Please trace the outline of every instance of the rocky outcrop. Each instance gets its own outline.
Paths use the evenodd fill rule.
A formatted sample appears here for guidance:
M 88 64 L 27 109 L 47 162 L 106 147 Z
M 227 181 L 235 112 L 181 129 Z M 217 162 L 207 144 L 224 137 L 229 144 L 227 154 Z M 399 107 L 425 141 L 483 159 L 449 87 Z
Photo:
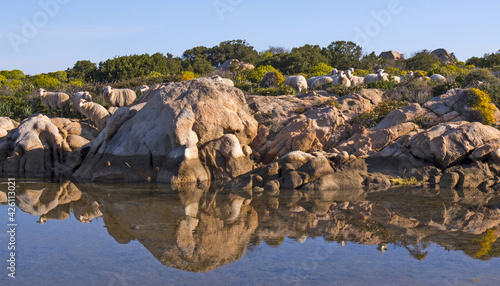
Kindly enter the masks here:
M 419 133 L 412 137 L 409 144 L 409 149 L 414 156 L 425 161 L 433 163 L 442 168 L 446 168 L 452 165 L 460 164 L 470 160 L 469 155 L 479 148 L 485 149 L 485 145 L 494 142 L 497 147 L 500 139 L 500 131 L 492 127 L 483 125 L 477 122 L 458 122 L 452 123 L 440 124 L 425 131 Z M 490 152 L 497 148 L 490 148 Z M 482 154 L 481 157 L 488 155 Z
M 391 50 L 392 51 L 387 51 L 383 52 L 378 56 L 381 58 L 387 60 L 398 60 L 403 58 L 403 56 L 399 53 L 397 51 Z
M 249 159 L 250 152 L 244 147 L 249 145 L 257 134 L 257 123 L 250 113 L 242 92 L 238 89 L 204 78 L 177 83 L 171 83 L 159 88 L 147 103 L 139 111 L 117 111 L 109 120 L 107 127 L 92 144 L 90 151 L 85 160 L 74 175 L 80 178 L 95 181 L 107 180 L 150 181 L 173 183 L 181 183 L 206 181 L 212 178 L 228 178 L 235 177 L 251 169 L 254 163 Z M 115 121 L 113 117 L 119 115 L 121 119 Z
M 439 48 L 432 51 L 431 54 L 432 55 L 436 57 L 442 62 L 447 65 L 452 64 L 456 61 L 456 58 L 445 49 L 443 48 Z
M 256 67 L 251 64 L 243 61 L 239 61 L 238 59 L 229 59 L 231 60 L 227 60 L 217 67 L 217 70 L 222 71 L 230 71 L 232 67 L 235 67 L 236 69 L 241 71 L 246 70 L 252 70 Z
M 35 115 L 23 121 L 15 131 L 0 140 L 0 162 L 2 162 L 2 167 L 1 171 L 5 174 L 16 174 L 22 176 L 36 176 L 52 173 L 58 169 L 61 169 L 72 155 L 96 137 L 98 131 L 89 125 L 72 120 L 61 118 L 55 118 L 51 119 L 42 115 Z
M 18 127 L 20 125 L 17 122 L 7 117 L 0 117 L 0 139 L 3 138 L 8 135 L 9 131 L 10 131 Z

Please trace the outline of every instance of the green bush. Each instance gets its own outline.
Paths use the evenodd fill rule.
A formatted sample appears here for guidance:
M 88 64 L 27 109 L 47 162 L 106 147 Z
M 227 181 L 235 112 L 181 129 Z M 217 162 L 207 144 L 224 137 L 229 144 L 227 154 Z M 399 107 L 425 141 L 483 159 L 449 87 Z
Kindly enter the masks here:
M 45 74 L 40 74 L 33 77 L 33 85 L 34 83 L 35 87 L 47 89 L 55 89 L 61 85 L 61 81 L 55 78 Z
M 282 84 L 285 80 L 281 72 L 277 71 L 271 71 L 267 73 L 266 73 L 260 83 L 260 86 L 265 88 L 276 87 Z
M 295 94 L 297 92 L 292 88 L 288 86 L 282 85 L 281 86 L 272 88 L 266 88 L 258 87 L 253 89 L 253 88 L 248 91 L 248 93 L 253 94 L 268 96 L 272 96 L 287 95 Z
M 496 78 L 491 72 L 491 71 L 485 68 L 478 68 L 480 69 L 475 69 L 465 76 L 465 85 L 469 86 L 473 84 L 477 81 L 487 82 L 491 82 L 496 80 Z
M 271 71 L 277 71 L 275 68 L 269 65 L 265 65 L 267 66 L 260 66 L 254 69 L 252 73 L 249 75 L 247 79 L 254 83 L 260 83 L 265 74 Z
M 404 107 L 408 105 L 408 102 L 404 101 L 385 101 L 387 102 L 382 102 L 377 105 L 371 112 L 361 114 L 353 118 L 353 124 L 359 126 L 363 126 L 367 128 L 370 128 L 375 126 L 387 116 L 391 111 L 399 109 Z
M 388 81 L 378 81 L 372 82 L 368 84 L 368 88 L 384 89 L 389 91 L 393 90 L 395 83 L 391 76 Z
M 311 77 L 315 76 L 319 76 L 329 74 L 334 68 L 326 64 L 321 62 L 316 65 L 312 67 L 311 73 Z
M 491 124 L 495 123 L 494 108 L 491 104 L 491 100 L 487 92 L 480 90 L 476 88 L 468 89 L 469 100 L 468 104 L 472 107 L 473 110 L 477 113 L 476 120 L 484 124 Z
M 456 82 L 457 81 L 450 81 L 452 82 L 440 83 L 432 88 L 432 93 L 434 97 L 439 96 L 446 93 L 449 90 L 457 88 L 462 88 L 462 86 L 461 84 Z
M 8 79 L 21 80 L 25 78 L 25 74 L 22 71 L 18 70 L 13 70 L 9 71 L 5 70 L 1 70 L 3 71 L 0 71 L 0 75 L 4 76 Z

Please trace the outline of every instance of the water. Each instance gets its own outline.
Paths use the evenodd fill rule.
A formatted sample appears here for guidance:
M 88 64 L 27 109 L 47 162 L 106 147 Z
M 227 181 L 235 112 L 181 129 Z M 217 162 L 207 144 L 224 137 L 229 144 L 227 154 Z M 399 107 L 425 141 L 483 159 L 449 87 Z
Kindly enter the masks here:
M 16 279 L 8 278 L 7 261 L 8 257 L 8 205 L 0 205 L 1 232 L 0 237 L 0 285 L 294 285 L 497 285 L 500 277 L 500 226 L 499 195 L 472 190 L 461 191 L 420 189 L 352 190 L 341 192 L 319 192 L 307 194 L 282 190 L 280 194 L 250 194 L 244 191 L 230 192 L 220 188 L 205 189 L 195 186 L 173 189 L 160 185 L 74 184 L 68 181 L 53 183 L 16 179 Z M 6 179 L 2 181 L 2 191 L 7 189 Z

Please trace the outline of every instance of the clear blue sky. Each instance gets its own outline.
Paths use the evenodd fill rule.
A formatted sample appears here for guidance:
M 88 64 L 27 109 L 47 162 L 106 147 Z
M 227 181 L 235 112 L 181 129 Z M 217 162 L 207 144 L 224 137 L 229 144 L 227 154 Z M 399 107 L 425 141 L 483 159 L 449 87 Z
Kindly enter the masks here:
M 416 51 L 443 47 L 456 54 L 459 61 L 500 50 L 500 27 L 498 23 L 500 4 L 498 0 L 455 1 L 405 0 L 353 0 L 298 1 L 292 0 L 242 0 L 172 1 L 150 0 L 135 1 L 57 0 L 40 0 L 36 1 L 4 1 L 0 15 L 0 70 L 20 69 L 29 74 L 57 71 L 72 67 L 77 60 L 90 60 L 96 63 L 117 56 L 161 52 L 181 56 L 184 51 L 195 46 L 213 46 L 223 41 L 243 38 L 261 52 L 270 46 L 297 47 L 307 44 L 326 46 L 333 41 L 342 40 L 353 41 L 361 45 L 365 52 L 391 50 L 397 50 L 409 57 Z M 52 3 L 45 10 L 40 3 Z M 32 23 L 36 31 L 28 28 Z

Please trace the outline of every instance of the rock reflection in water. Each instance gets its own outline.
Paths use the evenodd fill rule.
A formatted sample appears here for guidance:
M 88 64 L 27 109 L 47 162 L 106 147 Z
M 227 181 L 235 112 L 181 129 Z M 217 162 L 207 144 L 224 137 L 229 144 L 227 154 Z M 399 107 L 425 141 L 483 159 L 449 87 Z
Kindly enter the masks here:
M 124 244 L 136 239 L 165 266 L 195 272 L 205 272 L 241 259 L 247 249 L 264 242 L 272 246 L 279 246 L 286 236 L 298 242 L 304 242 L 309 238 L 322 237 L 326 240 L 341 243 L 350 242 L 374 246 L 382 252 L 387 250 L 390 244 L 406 249 L 415 259 L 424 259 L 427 254 L 426 248 L 431 244 L 437 244 L 449 250 L 460 250 L 471 257 L 479 259 L 487 259 L 500 256 L 500 244 L 497 240 L 500 235 L 500 195 L 495 193 L 485 193 L 475 189 L 456 190 L 412 189 L 393 189 L 373 191 L 357 190 L 334 190 L 302 192 L 298 190 L 281 190 L 277 192 L 228 191 L 222 188 L 209 188 L 203 185 L 186 185 L 173 188 L 163 185 L 138 185 L 74 184 L 68 181 L 59 184 L 41 183 L 18 184 L 18 205 L 23 211 L 40 217 L 40 223 L 55 219 L 67 219 L 72 211 L 76 219 L 84 223 L 101 216 L 109 234 L 118 242 Z

